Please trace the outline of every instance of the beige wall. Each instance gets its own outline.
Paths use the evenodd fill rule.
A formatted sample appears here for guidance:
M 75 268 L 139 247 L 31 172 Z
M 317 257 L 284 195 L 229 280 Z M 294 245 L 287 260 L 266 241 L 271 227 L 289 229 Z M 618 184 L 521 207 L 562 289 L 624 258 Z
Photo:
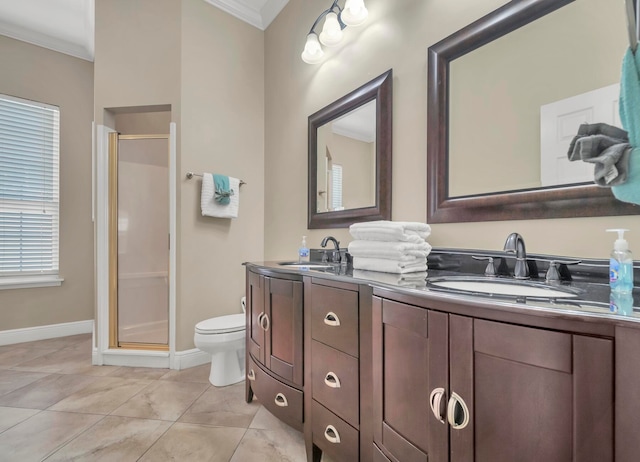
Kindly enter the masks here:
M 208 317 L 240 312 L 240 299 L 244 294 L 244 261 L 262 259 L 264 216 L 263 194 L 264 176 L 264 67 L 263 32 L 200 0 L 135 0 L 98 0 L 96 6 L 96 88 L 95 92 L 96 120 L 105 120 L 102 109 L 135 106 L 171 105 L 171 120 L 177 123 L 178 136 L 177 221 L 177 329 L 176 350 L 193 349 L 194 324 Z M 241 192 L 239 218 L 231 220 L 201 217 L 199 202 L 201 179 L 186 180 L 186 171 L 224 173 L 247 181 Z M 138 123 L 129 117 L 118 114 L 114 118 L 121 123 Z
M 374 143 L 362 141 L 340 135 L 333 134 L 328 148 L 332 154 L 333 164 L 340 164 L 343 168 L 343 206 L 347 209 L 375 206 L 375 197 L 373 191 L 372 184 L 375 180 L 375 175 L 371 175 L 375 156 Z
M 7 290 L 0 290 L 0 330 L 5 330 L 93 319 L 94 290 L 93 271 L 93 226 L 91 218 L 91 123 L 93 119 L 93 66 L 90 62 L 5 37 L 0 35 L 0 54 L 2 61 L 0 68 L 0 93 L 60 106 L 60 274 L 64 281 L 60 287 Z
M 181 91 L 182 119 L 181 166 L 179 184 L 182 194 L 178 219 L 181 228 L 178 267 L 180 290 L 178 302 L 177 350 L 193 348 L 194 324 L 213 316 L 240 312 L 240 299 L 245 293 L 244 261 L 261 260 L 263 256 L 264 212 L 264 71 L 263 32 L 225 13 L 201 0 L 184 0 L 182 4 L 182 84 Z M 186 171 L 220 173 L 243 179 L 247 184 L 241 187 L 238 219 L 202 217 L 200 211 L 200 179 L 185 180 Z
M 306 233 L 310 247 L 318 247 L 323 235 L 334 234 L 345 246 L 351 239 L 346 229 L 306 231 L 307 117 L 311 114 L 390 68 L 393 68 L 393 219 L 426 222 L 426 126 L 427 48 L 504 3 L 500 0 L 434 0 L 366 1 L 370 13 L 368 22 L 358 28 L 346 28 L 344 43 L 334 49 L 325 50 L 327 59 L 320 65 L 306 65 L 300 58 L 307 32 L 317 15 L 327 7 L 325 0 L 312 0 L 305 2 L 290 2 L 266 31 L 265 60 L 266 111 L 265 116 L 265 174 L 266 182 L 265 255 L 267 259 L 283 259 L 295 256 L 299 236 Z M 630 247 L 640 254 L 640 217 L 619 217 L 586 218 L 434 225 L 430 242 L 437 246 L 490 249 L 501 249 L 508 234 L 516 230 L 525 237 L 528 251 L 573 256 L 607 257 L 614 238 L 603 231 L 610 227 L 625 227 L 634 229 L 629 235 Z

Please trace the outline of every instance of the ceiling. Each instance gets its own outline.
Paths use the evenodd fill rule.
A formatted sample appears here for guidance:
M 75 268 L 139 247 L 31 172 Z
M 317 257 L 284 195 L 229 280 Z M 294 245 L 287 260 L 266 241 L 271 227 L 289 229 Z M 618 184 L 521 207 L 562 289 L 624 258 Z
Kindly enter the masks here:
M 90 61 L 94 59 L 94 0 L 0 0 L 0 34 Z M 262 30 L 266 29 L 272 21 L 290 0 L 202 0 Z

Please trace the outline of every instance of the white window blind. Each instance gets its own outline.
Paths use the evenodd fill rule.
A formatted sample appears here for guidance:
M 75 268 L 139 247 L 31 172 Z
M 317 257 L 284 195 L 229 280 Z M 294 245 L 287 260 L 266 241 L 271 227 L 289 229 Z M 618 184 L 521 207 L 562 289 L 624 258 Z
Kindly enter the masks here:
M 59 111 L 57 107 L 0 94 L 0 276 L 57 274 L 59 265 Z
M 332 205 L 332 210 L 342 210 L 343 205 L 342 204 L 342 166 L 334 163 L 332 167 Z

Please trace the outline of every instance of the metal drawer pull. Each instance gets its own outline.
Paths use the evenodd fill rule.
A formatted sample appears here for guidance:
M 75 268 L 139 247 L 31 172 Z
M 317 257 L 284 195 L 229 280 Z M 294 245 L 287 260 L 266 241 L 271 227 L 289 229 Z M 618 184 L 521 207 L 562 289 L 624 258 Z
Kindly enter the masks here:
M 331 312 L 329 312 L 325 315 L 324 319 L 324 323 L 327 325 L 332 326 L 340 326 L 340 321 L 338 317 L 335 313 Z
M 430 406 L 433 413 L 437 420 L 443 424 L 446 424 L 446 418 L 441 410 L 442 399 L 445 395 L 445 391 L 444 388 L 435 388 L 430 395 Z
M 257 321 L 260 327 L 264 329 L 263 326 L 262 319 L 265 314 L 266 313 L 262 312 L 258 315 Z
M 253 381 L 255 381 L 255 373 L 253 369 L 251 369 L 247 375 L 248 380 Z
M 447 417 L 449 423 L 453 429 L 460 430 L 466 427 L 470 420 L 468 407 L 462 398 L 454 392 L 452 392 L 448 405 Z
M 330 442 L 335 444 L 339 444 L 341 442 L 339 434 L 334 426 L 330 425 L 328 425 L 325 430 L 324 435 L 326 439 Z
M 265 332 L 269 330 L 270 325 L 270 321 L 268 315 L 265 314 L 262 319 L 263 323 L 262 321 L 263 326 L 262 327 Z
M 339 379 L 336 374 L 332 372 L 328 372 L 325 377 L 324 380 L 325 384 L 329 387 L 334 388 L 340 388 L 341 384 Z
M 288 406 L 288 402 L 286 398 L 282 393 L 278 393 L 275 397 L 275 399 L 274 401 L 277 406 L 282 407 L 286 407 Z

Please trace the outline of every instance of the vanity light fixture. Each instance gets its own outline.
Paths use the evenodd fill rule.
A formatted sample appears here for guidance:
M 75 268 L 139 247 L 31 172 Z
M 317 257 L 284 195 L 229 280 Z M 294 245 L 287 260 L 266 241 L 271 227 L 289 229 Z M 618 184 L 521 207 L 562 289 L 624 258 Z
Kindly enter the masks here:
M 330 8 L 322 12 L 314 22 L 307 36 L 305 47 L 301 56 L 303 61 L 309 64 L 318 64 L 322 59 L 324 54 L 321 44 L 330 47 L 338 45 L 343 36 L 343 29 L 347 26 L 357 26 L 362 24 L 366 19 L 368 15 L 368 11 L 364 4 L 364 0 L 346 0 L 344 8 L 341 8 L 338 4 L 338 0 L 334 0 Z M 324 24 L 319 37 L 315 29 L 324 18 Z

